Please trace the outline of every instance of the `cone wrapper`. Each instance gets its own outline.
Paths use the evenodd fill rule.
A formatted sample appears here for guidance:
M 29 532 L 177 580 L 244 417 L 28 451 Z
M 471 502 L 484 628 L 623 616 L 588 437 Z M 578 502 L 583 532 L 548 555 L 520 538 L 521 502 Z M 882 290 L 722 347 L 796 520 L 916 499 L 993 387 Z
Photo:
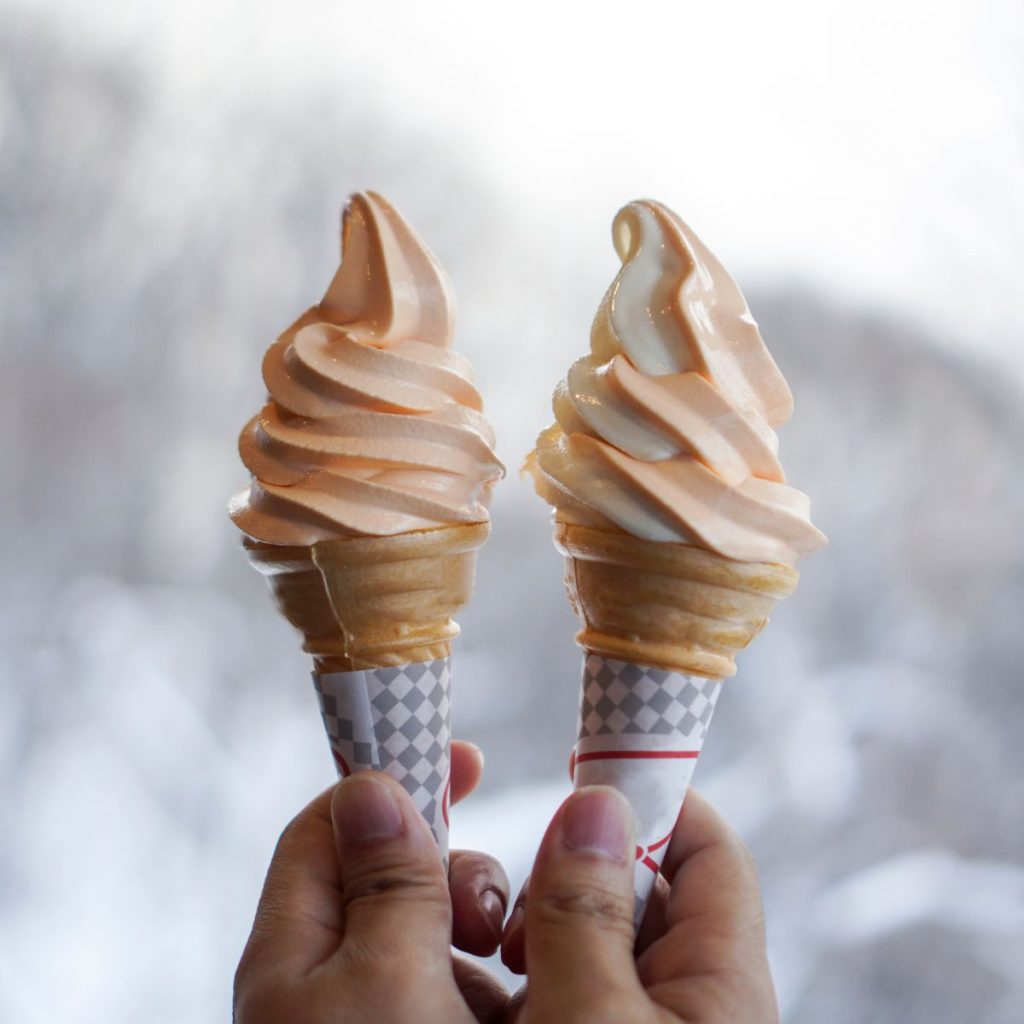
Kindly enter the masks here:
M 633 809 L 636 822 L 635 923 L 639 926 L 688 789 L 723 681 L 610 659 L 588 651 L 585 657 L 581 692 L 578 740 L 575 749 L 574 786 L 611 785 L 624 794 Z
M 449 836 L 450 746 L 450 657 L 396 667 L 380 667 L 348 672 L 314 673 L 313 678 L 319 699 L 322 717 L 340 778 L 362 770 L 381 770 L 392 776 L 406 789 L 430 827 L 447 864 Z

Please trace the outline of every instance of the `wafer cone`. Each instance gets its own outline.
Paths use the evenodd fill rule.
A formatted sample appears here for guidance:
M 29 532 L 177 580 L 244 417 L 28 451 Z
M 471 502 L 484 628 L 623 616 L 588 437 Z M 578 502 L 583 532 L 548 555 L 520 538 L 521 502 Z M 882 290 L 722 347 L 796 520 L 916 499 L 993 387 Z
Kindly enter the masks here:
M 566 556 L 566 587 L 571 604 L 584 625 L 576 638 L 582 648 L 609 658 L 722 680 L 735 674 L 734 656 L 764 628 L 774 603 L 794 591 L 799 573 L 784 564 L 738 562 L 691 545 L 643 540 L 621 531 L 607 531 L 559 521 L 555 522 L 555 545 Z
M 489 523 L 481 523 L 411 532 L 387 537 L 355 537 L 322 541 L 307 547 L 288 547 L 266 544 L 246 537 L 244 545 L 251 563 L 267 578 L 281 614 L 304 635 L 304 649 L 313 656 L 316 672 L 341 672 L 430 661 L 451 655 L 451 642 L 459 633 L 452 616 L 469 600 L 473 589 L 476 554 L 489 535 Z
M 476 553 L 489 534 L 489 524 L 481 523 L 406 533 L 388 537 L 364 537 L 326 540 L 307 547 L 272 546 L 246 537 L 244 545 L 251 563 L 267 578 L 281 613 L 304 637 L 303 647 L 314 659 L 314 681 L 331 750 L 340 776 L 367 769 L 384 770 L 403 785 L 431 827 L 443 858 L 447 857 L 450 760 L 450 644 L 460 631 L 451 616 L 469 600 L 473 588 Z

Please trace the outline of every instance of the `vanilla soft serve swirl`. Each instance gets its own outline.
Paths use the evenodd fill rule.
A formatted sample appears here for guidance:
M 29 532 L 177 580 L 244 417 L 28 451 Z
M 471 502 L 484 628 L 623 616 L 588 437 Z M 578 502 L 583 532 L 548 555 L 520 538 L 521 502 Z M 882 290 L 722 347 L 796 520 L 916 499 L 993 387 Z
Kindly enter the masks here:
M 591 333 L 591 352 L 572 366 L 553 396 L 556 422 L 541 434 L 525 465 L 538 492 L 564 521 L 623 530 L 646 540 L 695 544 L 736 560 L 790 562 L 826 543 L 824 536 L 810 523 L 808 497 L 786 484 L 777 456 L 776 428 L 793 412 L 790 390 L 766 348 L 739 288 L 719 262 L 676 215 L 655 201 L 629 203 L 615 218 L 612 237 L 623 265 L 600 305 Z
M 441 526 L 486 521 L 492 486 L 503 472 L 468 362 L 451 349 L 455 306 L 446 274 L 409 225 L 383 197 L 369 191 L 352 196 L 343 219 L 342 262 L 322 301 L 289 327 L 267 351 L 262 367 L 270 400 L 242 431 L 238 448 L 253 481 L 231 501 L 230 513 L 237 526 L 251 537 L 271 544 L 306 545 L 336 536 L 387 535 Z

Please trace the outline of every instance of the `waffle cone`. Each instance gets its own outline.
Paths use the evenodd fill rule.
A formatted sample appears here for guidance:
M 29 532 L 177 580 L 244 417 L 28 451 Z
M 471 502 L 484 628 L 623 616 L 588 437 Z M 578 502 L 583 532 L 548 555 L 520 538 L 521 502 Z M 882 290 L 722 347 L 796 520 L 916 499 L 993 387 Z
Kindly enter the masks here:
M 784 564 L 738 562 L 691 545 L 642 540 L 623 531 L 600 530 L 556 520 L 554 539 L 557 548 L 566 556 L 566 587 L 571 604 L 584 625 L 575 640 L 585 649 L 609 658 L 712 678 L 726 678 L 736 673 L 734 658 L 764 627 L 775 602 L 794 591 L 799 573 Z
M 305 547 L 270 545 L 245 537 L 244 545 L 251 563 L 267 578 L 280 611 L 304 636 L 304 649 L 313 656 L 317 672 L 347 672 L 370 668 L 397 666 L 447 657 L 459 629 L 451 617 L 469 600 L 474 584 L 476 554 L 490 533 L 487 522 L 411 532 L 385 537 L 358 537 L 327 540 Z

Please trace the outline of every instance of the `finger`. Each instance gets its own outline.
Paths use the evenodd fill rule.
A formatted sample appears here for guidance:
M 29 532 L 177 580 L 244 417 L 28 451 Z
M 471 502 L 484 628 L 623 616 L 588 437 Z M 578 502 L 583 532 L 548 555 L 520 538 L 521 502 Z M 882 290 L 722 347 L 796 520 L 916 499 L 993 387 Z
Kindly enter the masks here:
M 510 886 L 505 871 L 495 859 L 485 854 L 471 851 L 454 851 L 451 856 L 449 871 L 449 887 L 453 915 L 452 942 L 459 950 L 479 956 L 489 956 L 496 950 L 501 939 Z
M 522 975 L 526 973 L 525 923 L 525 903 L 527 898 L 530 878 L 526 877 L 507 920 L 501 939 L 501 958 L 506 967 L 515 974 Z
M 460 957 L 455 957 L 451 963 L 456 984 L 466 1004 L 479 1024 L 497 1024 L 504 1021 L 509 1000 L 509 995 L 499 981 L 480 965 Z
M 531 985 L 530 1004 L 541 1020 L 548 1014 L 564 1019 L 567 1006 L 575 1019 L 625 1019 L 632 1004 L 641 996 L 633 964 L 633 895 L 634 845 L 632 812 L 622 795 L 609 787 L 593 786 L 576 791 L 558 810 L 541 843 L 530 882 L 529 896 L 525 904 L 525 933 L 526 963 Z
M 665 913 L 670 889 L 668 881 L 660 874 L 656 879 L 647 902 L 643 918 L 639 927 L 633 955 L 639 956 L 658 938 L 664 934 L 666 929 Z
M 400 784 L 382 773 L 366 771 L 348 777 L 335 788 L 331 807 L 340 876 L 345 927 L 342 953 L 379 962 L 397 954 L 404 964 L 408 962 L 407 951 L 415 951 L 413 961 L 431 970 L 450 960 L 451 910 L 447 882 L 437 846 L 426 822 Z
M 747 930 L 753 921 L 761 922 L 760 889 L 755 862 L 747 846 L 733 829 L 696 790 L 690 789 L 667 851 L 662 871 L 672 888 L 666 907 L 666 922 L 670 927 L 683 921 L 702 920 L 715 923 L 716 928 L 730 932 Z
M 527 897 L 529 878 L 524 883 L 509 915 L 501 940 L 501 955 L 503 963 L 513 974 L 526 974 L 524 921 L 525 915 L 524 905 Z M 634 955 L 639 955 L 656 939 L 665 933 L 665 909 L 669 892 L 669 884 L 663 876 L 659 875 L 650 894 L 634 947 Z M 570 757 L 570 774 L 574 758 Z
M 502 1024 L 515 1024 L 519 1021 L 524 1010 L 528 995 L 528 985 L 525 984 L 515 992 L 510 997 L 505 1010 L 505 1015 Z
M 742 1016 L 742 1007 L 762 1006 L 769 1020 L 776 1004 L 767 958 L 762 905 L 756 867 L 751 854 L 738 835 L 696 791 L 689 791 L 662 868 L 671 885 L 664 911 L 666 933 L 652 942 L 638 959 L 637 969 L 646 987 L 658 991 L 657 1002 L 686 1019 L 708 1004 L 723 1007 L 723 1019 L 729 1019 L 734 1010 Z
M 664 862 L 649 899 L 644 918 L 638 931 L 636 950 L 638 956 L 666 931 L 667 926 L 666 915 L 670 887 L 666 876 L 675 877 L 681 864 L 700 848 L 715 839 L 715 829 L 728 826 L 717 816 L 696 790 L 689 790 L 687 799 L 680 812 Z
M 341 885 L 330 813 L 331 790 L 327 790 L 310 803 L 283 831 L 272 858 L 257 909 L 252 930 L 236 974 L 236 991 L 241 991 L 251 979 L 271 976 L 299 977 L 327 958 L 338 948 L 342 936 Z
M 451 803 L 456 804 L 473 792 L 481 781 L 484 765 L 484 756 L 479 747 L 466 741 L 453 741 L 451 747 Z
M 573 782 L 575 777 L 576 751 L 574 747 L 570 752 L 569 759 L 568 769 L 570 782 Z

